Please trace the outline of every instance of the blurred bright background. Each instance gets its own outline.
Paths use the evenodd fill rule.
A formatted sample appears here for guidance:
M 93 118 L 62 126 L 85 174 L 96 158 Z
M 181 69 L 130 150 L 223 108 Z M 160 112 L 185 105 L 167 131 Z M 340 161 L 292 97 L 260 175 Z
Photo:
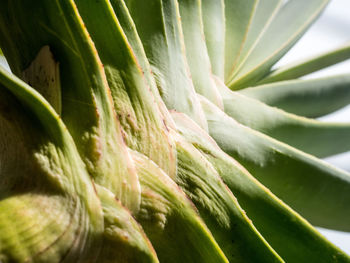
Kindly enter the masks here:
M 320 18 L 311 28 L 292 50 L 279 62 L 279 66 L 286 63 L 331 49 L 350 41 L 350 0 L 331 0 L 330 4 Z M 318 229 L 331 241 L 350 255 L 350 233 L 346 233 L 322 229 Z M 310 77 L 323 76 L 332 74 L 349 73 L 350 75 L 350 60 L 334 66 L 326 70 L 320 71 L 314 74 L 310 75 Z M 350 152 L 342 154 L 324 159 L 336 166 L 346 170 L 350 172 Z M 329 115 L 321 118 L 323 120 L 331 121 L 350 122 L 350 105 L 343 109 Z M 0 55 L 0 64 L 6 65 L 5 61 Z
M 295 60 L 331 49 L 350 41 L 350 0 L 331 0 L 329 5 L 319 19 L 310 29 L 297 44 L 278 64 L 281 65 Z M 320 231 L 331 241 L 350 255 L 350 233 L 346 233 L 335 231 L 327 230 L 319 228 Z M 345 73 L 350 73 L 350 60 L 349 60 L 329 68 L 310 75 L 310 78 L 321 76 Z M 350 172 L 350 152 L 348 152 L 327 158 L 324 160 Z M 327 116 L 320 118 L 322 120 L 342 122 L 350 122 L 350 105 Z

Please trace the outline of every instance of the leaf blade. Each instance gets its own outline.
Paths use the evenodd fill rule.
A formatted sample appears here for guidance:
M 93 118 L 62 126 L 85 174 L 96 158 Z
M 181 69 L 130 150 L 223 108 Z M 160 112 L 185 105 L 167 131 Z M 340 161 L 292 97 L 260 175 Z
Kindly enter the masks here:
M 307 117 L 319 117 L 328 114 L 349 104 L 350 100 L 349 86 L 350 84 L 350 75 L 347 74 L 320 78 L 316 79 L 283 81 L 249 88 L 239 91 L 242 94 L 256 99 L 273 107 L 276 107 L 294 114 Z
M 239 124 L 224 113 L 216 108 L 203 98 L 202 101 L 210 126 L 210 134 L 216 141 L 223 150 L 238 161 L 260 181 L 279 197 L 312 223 L 318 226 L 335 229 L 342 231 L 350 231 L 350 226 L 344 218 L 350 217 L 350 213 L 345 209 L 348 197 L 349 199 L 350 178 L 349 174 L 330 165 L 314 157 L 275 140 L 258 132 Z M 304 199 L 308 200 L 307 204 Z M 284 171 L 282 176 L 281 171 Z
M 321 54 L 295 62 L 288 64 L 277 69 L 272 71 L 269 75 L 259 82 L 258 85 L 280 81 L 298 78 L 312 73 L 336 64 L 344 61 L 350 58 L 350 44 L 346 44 L 342 46 Z
M 350 133 L 350 125 L 346 123 L 339 123 L 323 122 L 294 115 L 274 107 L 271 107 L 257 100 L 245 96 L 239 93 L 234 92 L 223 86 L 224 96 L 225 113 L 240 123 L 300 150 L 320 158 L 348 151 L 350 148 L 348 137 Z
M 236 197 L 249 217 L 260 232 L 269 243 L 279 254 L 287 262 L 326 262 L 337 260 L 344 262 L 349 262 L 349 257 L 324 238 L 304 219 L 279 199 L 269 190 L 260 183 L 242 166 L 236 161 L 223 152 L 212 138 L 185 115 L 180 113 L 173 114 L 180 133 L 199 150 L 208 161 L 213 165 L 229 188 Z
M 241 64 L 241 65 L 237 70 L 237 74 L 226 84 L 232 89 L 242 89 L 263 78 L 269 71 L 272 66 L 288 51 L 305 32 L 320 14 L 328 2 L 328 0 L 318 0 L 308 1 L 306 6 L 304 1 L 296 0 L 291 0 L 284 4 L 284 5 L 271 23 L 269 28 L 264 33 L 259 42 Z M 273 42 L 269 41 L 274 38 Z M 299 14 L 296 18 L 295 14 Z

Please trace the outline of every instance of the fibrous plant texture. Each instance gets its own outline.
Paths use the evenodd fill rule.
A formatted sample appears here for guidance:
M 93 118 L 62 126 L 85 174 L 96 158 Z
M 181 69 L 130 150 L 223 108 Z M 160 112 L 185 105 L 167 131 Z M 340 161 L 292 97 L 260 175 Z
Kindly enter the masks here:
M 326 7 L 328 0 L 2 0 L 0 13 L 0 46 L 13 74 L 0 68 L 0 262 L 99 262 L 133 263 L 142 262 L 190 263 L 255 262 L 350 262 L 350 257 L 324 238 L 312 225 L 350 232 L 350 174 L 317 159 L 350 150 L 350 125 L 321 122 L 313 119 L 345 106 L 350 100 L 350 74 L 305 80 L 300 77 L 350 58 L 350 45 L 344 46 L 321 55 L 275 69 L 274 65 L 298 40 Z

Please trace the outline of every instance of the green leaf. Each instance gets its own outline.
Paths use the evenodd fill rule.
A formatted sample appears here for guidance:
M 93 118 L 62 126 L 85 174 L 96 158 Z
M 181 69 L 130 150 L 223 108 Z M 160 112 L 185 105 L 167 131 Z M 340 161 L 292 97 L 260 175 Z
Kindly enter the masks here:
M 248 170 L 255 177 L 275 194 L 308 220 L 314 225 L 344 231 L 350 231 L 350 212 L 346 208 L 350 200 L 350 174 L 334 167 L 314 157 L 242 125 L 238 123 L 208 101 L 202 98 L 202 104 L 208 120 L 210 134 L 224 151 L 234 158 Z
M 344 61 L 350 58 L 350 45 L 346 44 L 331 51 L 326 52 L 322 54 L 318 55 L 295 62 L 288 64 L 277 69 L 272 71 L 268 76 L 263 79 L 258 83 L 259 85 L 278 81 L 294 79 L 304 76 L 328 67 L 333 65 Z
M 178 172 L 175 181 L 183 190 L 196 206 L 201 216 L 221 248 L 230 262 L 234 261 L 241 262 L 282 262 L 282 260 L 259 233 L 238 203 L 236 199 L 228 189 L 213 166 L 206 160 L 203 154 L 196 149 L 193 145 L 177 135 L 176 145 L 178 153 Z M 175 118 L 176 123 L 180 120 Z
M 245 96 L 237 92 L 233 92 L 224 86 L 222 87 L 225 109 L 225 113 L 240 123 L 253 129 L 258 131 L 298 149 L 321 158 L 350 150 L 350 124 L 322 122 L 288 113 L 275 107 L 271 107 L 257 100 Z
M 142 56 L 140 50 L 137 57 L 127 40 L 112 6 L 108 1 L 76 0 L 76 3 L 85 24 L 95 44 L 104 67 L 114 104 L 115 110 L 124 132 L 124 136 L 126 143 L 129 147 L 146 155 L 160 166 L 170 176 L 174 177 L 176 172 L 176 155 L 175 148 L 169 137 L 166 124 L 170 122 L 164 118 L 170 119 L 170 115 L 163 117 L 158 107 L 159 103 L 153 103 L 161 100 L 160 95 L 154 91 L 153 94 L 147 85 L 152 83 L 146 80 L 137 58 Z M 120 15 L 125 28 L 128 28 L 127 24 L 129 17 Z M 114 3 L 119 10 L 127 7 Z M 97 21 L 94 17 L 102 17 Z M 153 91 L 157 88 L 153 86 Z
M 0 169 L 0 175 L 9 182 L 0 186 L 1 197 L 0 206 L 0 228 L 1 232 L 0 241 L 0 259 L 5 262 L 23 262 L 27 261 L 48 262 L 62 262 L 63 258 L 69 262 L 84 262 L 88 260 L 97 260 L 101 262 L 114 262 L 116 255 L 120 262 L 158 262 L 153 249 L 141 229 L 126 209 L 116 202 L 114 194 L 98 185 L 93 186 L 85 167 L 79 156 L 74 143 L 62 121 L 41 95 L 19 80 L 0 68 L 0 83 L 4 84 L 18 99 L 22 105 L 1 88 L 0 103 L 1 107 L 0 112 L 1 138 L 8 142 L 0 142 L 1 149 L 0 160 L 2 164 L 7 155 L 12 155 Z M 102 208 L 95 192 L 95 186 L 98 190 L 98 196 L 101 200 Z M 12 151 L 2 151 L 8 149 Z
M 168 109 L 174 109 L 187 114 L 204 128 L 206 128 L 206 124 L 204 115 L 196 96 L 185 54 L 185 50 L 179 11 L 177 0 L 151 0 L 147 1 L 141 0 L 126 0 L 125 2 L 135 23 L 139 36 L 142 41 L 147 57 L 152 67 L 152 71 L 156 79 L 161 96 Z
M 136 164 L 136 168 L 139 175 L 142 192 L 142 199 L 140 212 L 136 217 L 137 221 L 140 222 L 148 237 L 151 241 L 157 253 L 160 262 L 210 262 L 214 263 L 225 262 L 229 262 L 226 258 L 213 237 L 195 210 L 193 205 L 181 190 L 161 169 L 145 156 L 135 151 L 130 151 Z
M 204 37 L 201 2 L 200 0 L 178 0 L 185 43 L 186 47 L 186 55 L 190 69 L 192 79 L 196 92 L 204 96 L 220 108 L 223 108 L 222 98 L 216 87 L 215 81 L 212 76 L 210 61 Z
M 249 54 L 259 42 L 259 41 L 269 27 L 271 23 L 280 9 L 284 1 L 279 0 L 275 0 L 263 1 L 259 0 L 257 3 L 248 29 L 246 34 L 245 39 L 238 56 L 236 60 L 236 65 L 230 74 L 226 79 L 228 82 L 235 75 L 237 67 L 244 61 Z
M 157 255 L 142 228 L 127 209 L 117 200 L 115 199 L 114 194 L 107 189 L 98 185 L 95 185 L 101 202 L 104 218 L 104 224 L 103 243 L 98 262 L 105 263 L 110 263 L 115 262 L 118 258 L 118 262 L 125 263 L 131 262 L 140 263 L 159 263 Z
M 128 43 L 129 43 L 139 65 L 142 69 L 142 72 L 145 78 L 157 104 L 159 109 L 161 112 L 164 123 L 170 127 L 174 127 L 172 120 L 166 106 L 160 96 L 158 88 L 152 71 L 151 66 L 147 58 L 143 45 L 139 36 L 136 29 L 136 26 L 133 21 L 124 1 L 115 0 L 111 0 L 110 2 L 113 8 L 115 14 L 122 28 Z
M 229 79 L 232 73 L 235 69 L 237 61 L 239 57 L 241 49 L 242 49 L 249 30 L 250 25 L 254 15 L 258 2 L 258 0 L 248 0 L 244 1 L 236 0 L 224 0 L 225 12 L 225 77 L 225 81 Z
M 76 262 L 97 259 L 101 246 L 101 240 L 100 235 L 103 230 L 103 221 L 101 208 L 88 174 L 71 137 L 66 128 L 58 116 L 41 95 L 17 78 L 0 68 L 0 90 L 1 94 L 0 99 L 1 151 L 0 158 L 1 164 L 0 173 L 2 180 L 0 188 L 1 197 L 0 204 L 0 260 L 6 262 L 47 261 L 60 263 L 63 259 Z
M 306 2 L 301 0 L 291 0 L 286 2 L 271 22 L 269 27 L 265 31 L 263 35 L 255 46 L 242 62 L 240 66 L 235 70 L 236 74 L 230 79 L 226 81 L 227 86 L 233 89 L 241 89 L 253 84 L 268 74 L 271 68 L 296 42 L 305 32 L 320 14 L 325 7 L 329 0 L 311 0 Z
M 59 58 L 60 68 L 60 76 L 62 92 L 62 118 L 73 138 L 81 156 L 91 175 L 95 180 L 115 193 L 125 206 L 134 211 L 138 209 L 140 201 L 140 187 L 124 142 L 122 137 L 120 125 L 115 115 L 108 85 L 100 59 L 73 1 L 69 0 L 57 1 L 38 1 L 34 3 L 19 1 L 6 2 L 4 10 L 0 15 L 0 39 L 10 58 L 8 61 L 13 71 L 17 76 L 21 76 L 23 71 L 32 61 L 36 55 L 36 52 L 44 46 L 49 45 L 54 57 Z M 18 35 L 18 31 L 31 33 Z M 36 13 L 36 19 L 32 19 L 32 13 Z M 128 182 L 123 186 L 122 181 Z
M 202 17 L 204 29 L 205 38 L 208 54 L 210 58 L 212 73 L 217 76 L 224 80 L 225 51 L 225 15 L 224 0 L 219 0 L 215 1 L 209 0 L 201 0 L 202 10 Z
M 238 200 L 240 204 L 259 231 L 269 243 L 286 262 L 293 262 L 297 263 L 302 262 L 349 262 L 350 258 L 322 236 L 305 220 L 275 196 L 265 187 L 260 183 L 242 166 L 236 161 L 222 151 L 211 137 L 203 130 L 184 114 L 174 112 L 173 116 L 176 121 L 177 127 L 180 133 L 201 152 L 217 171 L 227 185 Z
M 343 75 L 339 75 L 315 79 L 301 80 L 292 80 L 273 83 L 245 89 L 239 92 L 242 94 L 258 100 L 271 106 L 279 108 L 288 112 L 307 117 L 319 117 L 328 114 L 345 106 L 350 103 L 350 74 L 345 74 Z

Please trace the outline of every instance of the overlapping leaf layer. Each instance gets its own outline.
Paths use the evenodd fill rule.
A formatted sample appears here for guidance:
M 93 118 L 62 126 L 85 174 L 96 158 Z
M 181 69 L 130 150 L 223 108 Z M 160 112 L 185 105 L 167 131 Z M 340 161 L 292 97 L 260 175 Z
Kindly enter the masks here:
M 316 158 L 350 150 L 350 124 L 325 123 L 310 118 L 321 116 L 348 104 L 350 95 L 350 76 L 346 75 L 311 80 L 295 79 L 349 58 L 349 45 L 277 70 L 272 67 L 297 41 L 327 5 L 327 0 L 104 0 L 6 0 L 1 3 L 0 20 L 0 46 L 14 74 L 0 68 L 0 262 L 117 262 L 196 262 L 200 263 L 241 262 L 350 262 L 350 257 L 324 238 L 312 225 L 350 232 L 350 175 Z

